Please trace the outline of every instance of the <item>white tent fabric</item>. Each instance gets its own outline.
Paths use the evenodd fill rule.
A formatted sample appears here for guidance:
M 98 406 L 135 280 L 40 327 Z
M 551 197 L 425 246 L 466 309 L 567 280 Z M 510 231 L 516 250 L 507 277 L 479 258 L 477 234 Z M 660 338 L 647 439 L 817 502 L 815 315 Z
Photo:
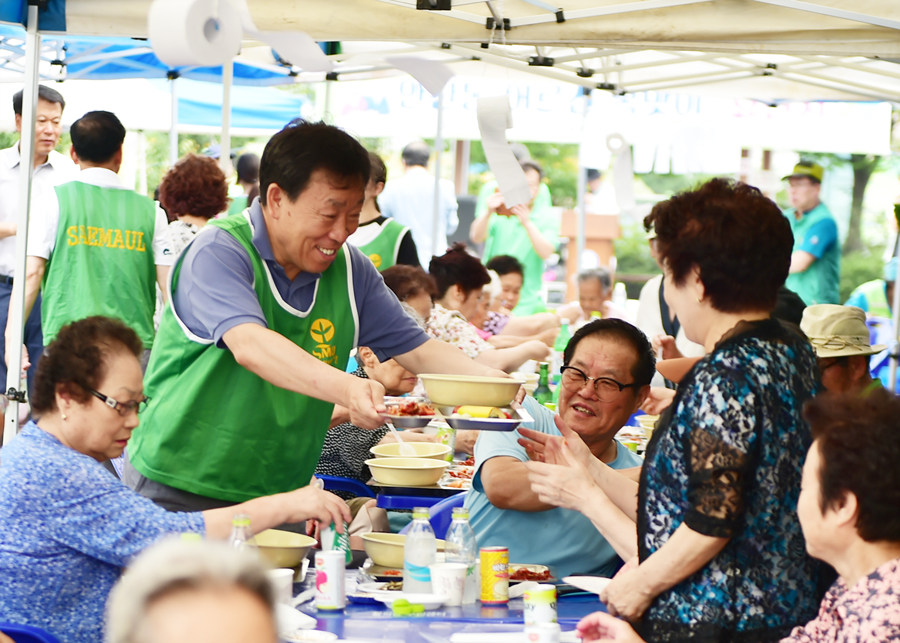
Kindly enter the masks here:
M 559 0 L 559 6 L 538 0 L 424 0 L 432 7 L 449 6 L 450 10 L 416 10 L 417 0 L 247 0 L 256 25 L 265 30 L 302 30 L 317 40 L 342 40 L 345 53 L 334 57 L 339 63 L 361 49 L 351 41 L 401 42 L 447 61 L 483 60 L 618 93 L 717 86 L 730 95 L 773 101 L 797 99 L 879 99 L 900 101 L 900 45 L 900 6 L 896 0 L 709 0 Z M 146 36 L 146 13 L 151 0 L 66 0 L 66 28 L 71 33 Z M 373 63 L 370 59 L 336 66 L 337 75 L 369 73 L 386 65 Z

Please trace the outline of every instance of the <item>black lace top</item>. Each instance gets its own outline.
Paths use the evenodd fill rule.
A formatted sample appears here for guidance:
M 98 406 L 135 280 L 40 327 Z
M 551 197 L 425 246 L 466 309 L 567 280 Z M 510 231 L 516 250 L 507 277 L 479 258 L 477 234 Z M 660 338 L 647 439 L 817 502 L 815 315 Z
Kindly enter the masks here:
M 816 590 L 818 564 L 807 556 L 796 512 L 802 465 L 812 438 L 801 416 L 801 405 L 818 390 L 816 359 L 807 339 L 795 328 L 773 320 L 740 324 L 682 380 L 672 405 L 660 421 L 649 444 L 641 477 L 638 518 L 639 554 L 641 561 L 662 547 L 681 523 L 702 534 L 730 539 L 725 548 L 702 569 L 657 597 L 647 612 L 640 630 L 648 641 L 775 641 L 815 615 L 819 597 Z

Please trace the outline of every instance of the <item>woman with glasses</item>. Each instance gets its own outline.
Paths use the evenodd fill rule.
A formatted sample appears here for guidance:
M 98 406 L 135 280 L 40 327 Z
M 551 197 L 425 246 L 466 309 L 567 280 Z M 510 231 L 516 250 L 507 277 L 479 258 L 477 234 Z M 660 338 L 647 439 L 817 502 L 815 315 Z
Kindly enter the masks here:
M 531 450 L 549 462 L 569 464 L 575 471 L 533 463 L 532 482 L 542 499 L 567 506 L 584 498 L 591 506 L 600 505 L 612 516 L 626 515 L 637 523 L 637 558 L 614 578 L 601 596 L 611 613 L 636 622 L 648 641 L 766 641 L 780 638 L 816 614 L 818 566 L 806 553 L 796 511 L 803 459 L 812 439 L 801 414 L 802 405 L 818 390 L 815 355 L 799 329 L 771 318 L 779 288 L 788 274 L 792 245 L 791 229 L 776 205 L 754 187 L 717 178 L 702 186 L 656 205 L 644 223 L 656 231 L 667 302 L 682 324 L 688 339 L 703 345 L 707 353 L 681 381 L 673 402 L 661 417 L 648 445 L 638 485 L 586 455 L 586 449 L 564 432 L 565 440 L 534 442 Z M 601 530 L 622 524 L 598 523 Z
M 64 326 L 39 361 L 31 403 L 35 418 L 0 453 L 0 613 L 5 621 L 41 627 L 67 642 L 101 642 L 104 608 L 107 596 L 123 568 L 132 557 L 167 533 L 194 532 L 215 540 L 228 537 L 234 513 L 249 514 L 253 533 L 287 522 L 315 519 L 340 526 L 351 517 L 344 502 L 332 494 L 312 487 L 255 499 L 239 505 L 194 513 L 170 513 L 129 489 L 100 465 L 100 461 L 119 456 L 139 423 L 138 412 L 146 402 L 138 358 L 144 347 L 135 332 L 116 319 L 93 316 Z

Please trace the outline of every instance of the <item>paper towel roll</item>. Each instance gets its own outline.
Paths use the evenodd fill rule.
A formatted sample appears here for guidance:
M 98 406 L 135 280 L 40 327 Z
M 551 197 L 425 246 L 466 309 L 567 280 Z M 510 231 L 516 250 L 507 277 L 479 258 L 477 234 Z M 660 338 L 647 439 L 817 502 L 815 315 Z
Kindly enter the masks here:
M 239 15 L 229 0 L 154 0 L 148 13 L 148 34 L 154 52 L 162 62 L 173 67 L 186 65 L 217 66 L 229 61 L 239 52 L 242 35 L 242 27 Z

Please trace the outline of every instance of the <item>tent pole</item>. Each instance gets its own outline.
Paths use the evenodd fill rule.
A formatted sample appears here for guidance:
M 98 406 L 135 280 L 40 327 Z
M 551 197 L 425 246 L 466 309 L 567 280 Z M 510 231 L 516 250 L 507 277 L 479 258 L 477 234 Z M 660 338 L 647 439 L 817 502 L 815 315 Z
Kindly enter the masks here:
M 169 165 L 173 167 L 178 158 L 178 133 L 177 129 L 178 119 L 178 102 L 175 82 L 177 78 L 177 72 L 170 72 L 168 75 L 170 86 L 170 105 L 171 115 L 169 135 Z
M 577 221 L 576 255 L 574 259 L 575 273 L 580 272 L 583 268 L 582 264 L 586 240 L 586 225 L 585 202 L 584 196 L 586 184 L 585 172 L 582 154 L 587 121 L 590 108 L 590 89 L 582 88 L 583 97 L 582 134 L 579 143 L 577 188 L 577 205 L 576 209 Z
M 9 304 L 9 316 L 13 331 L 10 344 L 6 346 L 6 355 L 9 365 L 5 390 L 9 393 L 11 389 L 18 391 L 21 385 L 20 368 L 22 358 L 24 319 L 24 279 L 26 272 L 26 256 L 29 214 L 31 201 L 35 139 L 35 122 L 37 101 L 41 39 L 38 29 L 38 5 L 29 3 L 27 11 L 25 78 L 25 87 L 29 90 L 23 93 L 23 108 L 20 140 L 19 193 L 19 207 L 16 238 L 15 273 L 14 277 L 19 287 L 14 289 Z M 25 402 L 23 395 L 10 400 L 4 419 L 3 444 L 7 444 L 18 432 L 19 401 Z
M 231 161 L 231 143 L 230 132 L 231 110 L 231 93 L 233 81 L 233 60 L 223 64 L 223 89 L 222 112 L 222 128 L 220 140 L 220 154 L 219 163 L 220 167 L 226 176 L 230 176 L 232 172 Z
M 441 160 L 443 144 L 442 133 L 443 109 L 443 89 L 437 94 L 437 121 L 435 141 L 435 176 L 432 220 L 432 246 L 431 251 L 433 256 L 438 256 L 443 254 L 446 248 L 438 248 L 437 244 L 438 234 L 440 203 Z

